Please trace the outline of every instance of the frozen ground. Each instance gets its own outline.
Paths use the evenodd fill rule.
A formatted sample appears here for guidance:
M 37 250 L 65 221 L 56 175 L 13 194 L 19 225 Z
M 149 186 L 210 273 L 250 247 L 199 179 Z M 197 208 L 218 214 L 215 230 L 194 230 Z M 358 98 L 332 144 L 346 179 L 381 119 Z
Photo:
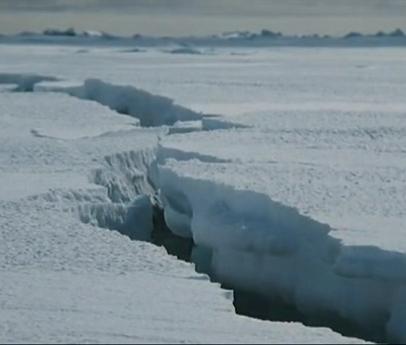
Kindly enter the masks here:
M 8 75 L 0 74 L 1 163 L 2 233 L 5 256 L 1 274 L 12 282 L 32 281 L 32 291 L 54 288 L 69 297 L 63 307 L 71 317 L 78 311 L 90 320 L 86 324 L 68 323 L 71 328 L 62 331 L 56 323 L 48 323 L 46 339 L 73 341 L 78 340 L 137 341 L 134 335 L 150 341 L 295 341 L 326 342 L 349 341 L 323 329 L 311 329 L 295 324 L 265 323 L 237 317 L 230 312 L 231 303 L 218 287 L 198 278 L 190 266 L 168 258 L 161 250 L 96 227 L 118 228 L 128 220 L 129 209 L 135 208 L 136 232 L 149 236 L 151 204 L 138 195 L 152 193 L 158 188 L 167 224 L 177 235 L 194 239 L 196 264 L 205 264 L 216 279 L 291 304 L 310 317 L 338 317 L 352 322 L 384 339 L 404 342 L 406 246 L 404 135 L 406 110 L 404 48 L 329 48 L 219 49 L 209 54 L 170 54 L 155 47 L 136 54 L 114 48 L 90 48 L 79 54 L 76 47 L 4 45 L 0 47 L 1 62 Z M 0 315 L 22 326 L 40 309 L 38 324 L 25 330 L 28 338 L 44 334 L 44 317 L 53 320 L 64 317 L 57 292 L 38 303 L 22 289 L 12 290 L 11 306 L 6 303 L 9 288 L 3 295 L 8 312 Z M 169 319 L 162 339 L 155 338 L 142 327 L 121 321 L 123 308 L 131 315 L 137 315 L 136 304 L 145 305 L 148 324 L 161 327 L 155 318 L 162 302 Z M 110 308 L 108 303 L 100 302 L 96 311 L 77 301 L 103 301 L 124 307 Z M 98 315 L 109 312 L 115 321 L 108 324 L 105 318 L 91 319 L 91 310 Z M 78 296 L 75 291 L 88 291 L 93 279 L 98 281 L 96 292 Z M 13 327 L 3 327 L 6 340 L 13 340 Z M 190 317 L 197 303 L 201 318 Z M 136 127 L 140 123 L 148 126 L 174 125 L 148 129 Z M 164 284 L 166 291 L 180 291 L 168 296 L 160 292 Z M 122 294 L 136 302 L 129 306 Z M 34 93 L 9 93 L 14 89 Z M 142 90 L 174 99 L 157 97 Z M 146 295 L 136 294 L 138 286 Z M 179 313 L 178 304 L 186 309 Z

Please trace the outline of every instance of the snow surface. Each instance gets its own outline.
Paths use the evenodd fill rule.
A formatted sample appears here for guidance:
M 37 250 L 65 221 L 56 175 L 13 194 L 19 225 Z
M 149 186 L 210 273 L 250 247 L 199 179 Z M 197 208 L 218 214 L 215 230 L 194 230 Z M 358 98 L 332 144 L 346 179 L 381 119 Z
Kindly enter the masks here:
M 398 56 L 380 52 L 385 57 L 373 67 L 381 71 L 392 58 L 391 73 L 384 76 L 373 71 L 346 74 L 348 66 L 338 75 L 335 70 L 327 71 L 326 65 L 313 66 L 313 59 L 300 67 L 305 81 L 285 80 L 274 90 L 268 89 L 270 101 L 255 111 L 256 103 L 246 104 L 241 112 L 236 104 L 227 109 L 241 115 L 203 119 L 203 128 L 212 130 L 166 137 L 161 141 L 159 177 L 167 224 L 180 236 L 191 237 L 197 245 L 210 250 L 212 274 L 219 280 L 295 304 L 306 315 L 337 314 L 367 329 L 384 328 L 388 339 L 403 342 L 406 336 L 403 324 L 406 317 L 404 310 L 406 271 L 405 159 L 406 104 L 398 92 L 406 89 L 398 82 L 404 66 L 396 66 Z M 324 83 L 313 84 L 322 74 Z M 258 85 L 259 95 L 266 88 Z M 289 78 L 291 71 L 280 74 Z M 330 52 L 322 51 L 326 58 Z M 325 83 L 331 78 L 334 84 Z M 282 102 L 290 96 L 290 102 Z M 281 90 L 289 92 L 287 97 Z
M 195 273 L 192 265 L 181 262 L 166 254 L 164 250 L 144 242 L 132 241 L 117 232 L 100 229 L 125 222 L 131 208 L 136 210 L 135 232 L 143 233 L 152 227 L 150 214 L 151 206 L 149 199 L 141 196 L 152 194 L 152 189 L 146 175 L 157 148 L 158 138 L 166 133 L 166 129 L 141 129 L 137 120 L 117 113 L 95 102 L 74 98 L 64 94 L 43 92 L 25 93 L 0 93 L 0 253 L 0 342 L 10 343 L 33 342 L 89 342 L 93 343 L 182 342 L 243 342 L 262 343 L 279 342 L 314 343 L 336 342 L 347 343 L 360 341 L 343 337 L 327 329 L 308 328 L 296 323 L 263 322 L 234 315 L 230 293 L 209 282 L 206 276 Z
M 1 173 L 9 183 L 3 189 L 5 223 L 15 238 L 2 243 L 19 243 L 34 223 L 51 222 L 19 245 L 13 244 L 6 252 L 14 253 L 12 246 L 29 255 L 27 260 L 15 258 L 5 271 L 9 272 L 20 260 L 33 266 L 49 264 L 46 245 L 37 251 L 29 244 L 37 238 L 45 242 L 56 230 L 79 237 L 91 230 L 86 241 L 75 249 L 57 246 L 50 251 L 72 270 L 81 269 L 82 265 L 108 266 L 110 249 L 117 253 L 113 260 L 137 260 L 120 247 L 123 240 L 130 249 L 142 244 L 125 240 L 117 234 L 117 249 L 109 233 L 90 225 L 119 229 L 126 222 L 131 201 L 138 216 L 150 212 L 150 205 L 138 195 L 151 193 L 153 188 L 144 175 L 156 155 L 160 165 L 151 178 L 160 191 L 166 220 L 172 231 L 182 236 L 192 237 L 198 246 L 211 248 L 213 273 L 223 280 L 293 304 L 306 314 L 337 314 L 366 328 L 384 329 L 388 341 L 404 342 L 406 249 L 405 226 L 405 165 L 404 161 L 406 104 L 405 100 L 406 50 L 398 48 L 332 48 L 219 49 L 211 55 L 168 54 L 152 47 L 143 54 L 126 54 L 114 48 L 88 48 L 87 54 L 77 54 L 78 47 L 2 45 L 0 49 L 2 60 L 14 77 L 1 76 L 6 90 L 32 74 L 64 80 L 35 80 L 19 91 L 35 90 L 34 94 L 0 93 L 6 107 L 22 104 L 24 119 L 19 122 L 2 110 L 5 138 L 2 143 Z M 77 135 L 66 120 L 59 119 L 60 125 L 46 120 L 51 99 L 57 104 L 74 101 L 93 120 L 97 107 L 114 116 L 114 130 L 96 120 L 88 127 L 77 115 L 65 114 L 79 123 Z M 153 124 L 177 124 L 171 129 L 136 129 L 132 118 L 119 116 L 113 109 L 141 119 L 149 114 L 145 109 L 145 99 L 151 100 L 150 110 L 159 121 Z M 39 122 L 29 116 L 34 103 L 43 99 L 45 118 Z M 97 251 L 99 243 L 93 244 L 95 233 L 103 237 L 101 255 L 86 254 L 89 246 Z M 187 114 L 200 114 L 192 123 L 177 117 L 178 103 Z M 148 225 L 144 216 L 141 228 L 133 230 L 148 236 Z M 157 112 L 175 114 L 169 123 L 163 122 Z M 168 271 L 160 256 L 149 261 Z M 59 172 L 67 192 L 55 185 Z M 259 324 L 243 319 L 256 327 L 274 327 L 274 323 Z M 81 98 L 76 99 L 49 91 L 67 92 Z M 295 325 L 283 325 L 290 336 Z M 205 282 L 210 289 L 221 295 L 220 290 Z M 83 254 L 85 265 L 73 253 Z M 30 216 L 21 220 L 21 209 Z M 85 175 L 93 183 L 86 187 Z M 95 103 L 108 105 L 112 111 Z M 264 341 L 286 341 L 278 338 Z M 16 201 L 15 196 L 28 198 Z M 29 181 L 24 188 L 20 182 Z

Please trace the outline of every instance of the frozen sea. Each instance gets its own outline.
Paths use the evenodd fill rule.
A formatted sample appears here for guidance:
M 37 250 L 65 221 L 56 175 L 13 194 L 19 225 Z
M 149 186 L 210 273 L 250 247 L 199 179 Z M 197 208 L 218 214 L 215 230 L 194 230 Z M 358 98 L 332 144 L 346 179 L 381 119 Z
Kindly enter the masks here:
M 0 342 L 198 342 L 311 343 L 362 342 L 359 338 L 347 338 L 327 328 L 307 327 L 297 322 L 262 321 L 236 315 L 232 303 L 233 293 L 195 271 L 194 265 L 177 260 L 164 250 L 144 241 L 132 241 L 122 233 L 130 229 L 132 238 L 149 239 L 154 230 L 153 211 L 160 206 L 167 226 L 175 235 L 193 241 L 192 261 L 215 281 L 291 305 L 308 319 L 346 321 L 371 339 L 399 342 L 406 341 L 406 157 L 406 48 L 387 47 L 270 47 L 199 48 L 199 55 L 188 49 L 170 49 L 166 47 L 89 47 L 64 45 L 4 44 L 0 46 L 0 268 Z

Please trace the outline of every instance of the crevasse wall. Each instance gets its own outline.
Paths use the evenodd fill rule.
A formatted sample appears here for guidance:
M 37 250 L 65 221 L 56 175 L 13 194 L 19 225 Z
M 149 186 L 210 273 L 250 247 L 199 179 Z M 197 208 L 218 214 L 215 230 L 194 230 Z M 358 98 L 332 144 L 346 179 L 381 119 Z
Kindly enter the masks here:
M 146 241 L 150 240 L 153 227 L 153 205 L 151 199 L 154 193 L 154 188 L 149 177 L 149 170 L 155 158 L 155 149 L 148 149 L 148 150 L 124 152 L 105 157 L 103 166 L 92 171 L 90 175 L 90 180 L 96 184 L 105 187 L 106 195 L 105 200 L 85 202 L 80 203 L 79 208 L 79 216 L 82 221 L 86 223 L 90 223 L 105 228 L 114 229 L 132 238 Z
M 272 201 L 268 195 L 246 190 L 241 190 L 211 181 L 185 176 L 164 165 L 159 165 L 159 186 L 167 225 L 177 235 L 192 238 L 196 246 L 210 249 L 210 270 L 215 279 L 225 284 L 258 293 L 270 299 L 280 299 L 297 307 L 299 311 L 311 318 L 320 318 L 350 321 L 366 331 L 377 336 L 385 336 L 388 341 L 406 342 L 406 330 L 403 326 L 405 319 L 406 278 L 405 273 L 406 257 L 398 253 L 388 252 L 372 247 L 348 247 L 329 235 L 330 227 L 300 214 L 296 209 Z

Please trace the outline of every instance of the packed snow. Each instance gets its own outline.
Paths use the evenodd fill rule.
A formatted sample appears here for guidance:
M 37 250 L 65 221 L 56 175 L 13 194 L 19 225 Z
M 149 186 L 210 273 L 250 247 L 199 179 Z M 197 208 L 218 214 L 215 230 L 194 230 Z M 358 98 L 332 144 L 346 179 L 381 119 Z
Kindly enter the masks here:
M 0 71 L 0 131 L 1 221 L 1 277 L 7 282 L 0 288 L 1 312 L 0 341 L 181 342 L 354 342 L 327 329 L 305 327 L 296 323 L 262 322 L 234 315 L 229 293 L 194 271 L 193 266 L 176 260 L 150 244 L 130 240 L 122 233 L 147 241 L 153 229 L 151 214 L 155 197 L 163 208 L 166 224 L 175 235 L 192 239 L 195 245 L 191 258 L 217 281 L 292 305 L 310 318 L 338 319 L 348 321 L 380 340 L 405 342 L 406 295 L 405 178 L 404 150 L 406 114 L 404 48 L 288 48 L 262 49 L 222 47 L 210 55 L 171 54 L 151 46 L 144 54 L 128 54 L 113 48 L 90 47 L 86 54 L 77 54 L 78 46 L 0 45 L 4 71 Z M 82 314 L 84 322 L 74 321 Z

